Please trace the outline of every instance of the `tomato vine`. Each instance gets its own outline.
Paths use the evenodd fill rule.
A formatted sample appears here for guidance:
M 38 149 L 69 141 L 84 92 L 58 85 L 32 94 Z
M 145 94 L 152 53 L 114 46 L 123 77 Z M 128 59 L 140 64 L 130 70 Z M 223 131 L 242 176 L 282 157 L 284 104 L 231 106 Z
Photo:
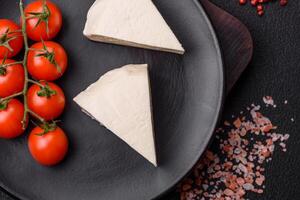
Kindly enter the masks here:
M 52 92 L 50 88 L 44 85 L 39 82 L 29 78 L 27 66 L 27 62 L 28 54 L 31 49 L 29 47 L 28 41 L 28 37 L 26 31 L 26 17 L 24 11 L 24 7 L 23 0 L 19 0 L 19 8 L 20 10 L 22 27 L 20 31 L 22 34 L 24 42 L 24 47 L 25 49 L 24 54 L 23 61 L 20 61 L 12 63 L 6 64 L 0 64 L 0 68 L 4 69 L 9 66 L 17 64 L 22 64 L 24 69 L 24 74 L 25 78 L 23 90 L 22 92 L 16 93 L 10 96 L 3 98 L 0 99 L 0 103 L 1 107 L 6 107 L 8 101 L 13 98 L 20 96 L 23 96 L 24 110 L 22 125 L 23 129 L 26 129 L 26 126 L 28 122 L 28 114 L 30 114 L 36 118 L 43 124 L 47 124 L 46 120 L 40 116 L 36 113 L 29 109 L 28 105 L 27 96 L 28 87 L 29 83 L 35 84 L 41 87 L 41 91 L 45 90 L 46 91 L 51 93 Z

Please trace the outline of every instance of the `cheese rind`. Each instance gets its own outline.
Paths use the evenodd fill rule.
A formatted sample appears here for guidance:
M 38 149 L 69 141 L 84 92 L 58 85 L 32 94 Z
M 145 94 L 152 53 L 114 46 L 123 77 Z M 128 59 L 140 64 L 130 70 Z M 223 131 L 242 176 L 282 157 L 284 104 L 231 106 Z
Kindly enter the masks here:
M 74 98 L 74 101 L 89 115 L 114 133 L 125 142 L 157 167 L 154 133 L 152 122 L 152 117 L 151 98 L 148 71 L 148 66 L 146 65 L 129 65 L 110 71 L 103 75 L 100 79 L 90 86 L 84 91 Z
M 92 7 L 89 10 L 84 31 L 84 35 L 90 39 L 96 41 L 136 47 L 182 54 L 184 54 L 184 49 L 151 0 L 96 0 Z

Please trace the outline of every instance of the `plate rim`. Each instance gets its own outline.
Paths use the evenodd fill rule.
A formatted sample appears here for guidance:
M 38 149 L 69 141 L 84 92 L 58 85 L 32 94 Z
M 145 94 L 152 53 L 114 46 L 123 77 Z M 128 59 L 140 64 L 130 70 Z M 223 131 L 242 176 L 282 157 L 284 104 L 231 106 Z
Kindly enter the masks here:
M 150 198 L 155 199 L 159 198 L 163 196 L 171 190 L 186 176 L 190 173 L 192 169 L 201 157 L 207 147 L 211 143 L 214 133 L 214 131 L 220 119 L 220 117 L 223 107 L 225 96 L 225 83 L 224 62 L 223 57 L 220 45 L 214 28 L 211 21 L 208 16 L 201 3 L 200 0 L 192 0 L 196 7 L 199 11 L 203 17 L 206 24 L 207 24 L 210 33 L 213 39 L 213 43 L 215 47 L 217 56 L 217 60 L 219 68 L 220 68 L 221 80 L 220 79 L 221 85 L 219 95 L 218 104 L 216 109 L 218 114 L 215 117 L 213 121 L 213 125 L 209 131 L 209 136 L 203 143 L 205 144 L 196 158 L 192 163 L 190 167 L 189 166 L 187 171 L 178 176 L 178 178 L 174 180 L 174 182 L 167 187 L 162 189 L 160 193 Z M 28 198 L 16 191 L 6 186 L 2 180 L 0 180 L 0 191 L 4 192 L 8 196 L 13 198 L 17 200 L 29 200 Z
M 161 193 L 151 198 L 152 199 L 156 199 L 162 197 L 171 190 L 185 177 L 190 173 L 193 168 L 197 163 L 202 156 L 204 152 L 212 141 L 214 135 L 214 131 L 216 128 L 220 119 L 225 99 L 225 82 L 224 63 L 223 56 L 220 45 L 219 41 L 216 34 L 215 29 L 212 24 L 212 23 L 207 14 L 201 3 L 201 0 L 192 0 L 199 11 L 204 18 L 204 20 L 206 23 L 209 29 L 209 31 L 212 37 L 214 42 L 213 42 L 218 56 L 217 61 L 220 68 L 221 80 L 220 79 L 221 85 L 222 83 L 221 88 L 219 92 L 220 93 L 218 101 L 217 109 L 216 109 L 218 114 L 215 117 L 212 124 L 213 124 L 212 128 L 208 131 L 211 134 L 207 138 L 203 143 L 205 144 L 199 154 L 193 162 L 191 163 L 194 163 L 190 166 L 188 171 L 179 176 L 179 178 L 175 180 L 173 184 L 172 184 L 168 187 L 164 189 L 163 189 Z

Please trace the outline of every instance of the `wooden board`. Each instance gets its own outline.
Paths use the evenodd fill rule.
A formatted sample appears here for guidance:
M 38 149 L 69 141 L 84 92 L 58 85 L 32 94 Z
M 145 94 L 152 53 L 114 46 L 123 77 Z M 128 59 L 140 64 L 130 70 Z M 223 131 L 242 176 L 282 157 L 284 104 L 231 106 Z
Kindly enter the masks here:
M 219 42 L 222 49 L 226 78 L 225 76 L 226 84 L 225 89 L 227 94 L 229 93 L 244 71 L 247 67 L 252 57 L 253 51 L 253 43 L 252 38 L 249 31 L 245 25 L 240 21 L 236 18 L 207 0 L 200 0 L 200 1 L 211 21 L 216 33 L 218 37 Z M 158 200 L 165 200 L 174 199 L 174 200 L 178 198 L 178 193 L 175 191 L 173 191 Z
M 253 51 L 253 43 L 252 38 L 249 31 L 245 25 L 240 21 L 222 9 L 221 9 L 212 3 L 208 0 L 200 0 L 201 3 L 206 11 L 207 14 L 211 20 L 214 27 L 222 50 L 223 58 L 225 66 L 226 93 L 228 94 L 241 75 L 248 65 L 252 57 Z

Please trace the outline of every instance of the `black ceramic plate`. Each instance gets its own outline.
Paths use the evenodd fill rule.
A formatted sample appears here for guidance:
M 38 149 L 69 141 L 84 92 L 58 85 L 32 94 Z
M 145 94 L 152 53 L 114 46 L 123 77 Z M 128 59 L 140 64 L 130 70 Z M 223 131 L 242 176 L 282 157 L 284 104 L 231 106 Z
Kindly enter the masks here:
M 64 90 L 68 100 L 65 113 L 61 118 L 63 128 L 67 133 L 71 142 L 71 147 L 67 159 L 60 165 L 50 168 L 41 166 L 35 163 L 27 150 L 27 136 L 11 141 L 0 140 L 0 185 L 5 189 L 17 197 L 24 200 L 64 200 L 68 199 L 77 200 L 149 200 L 157 197 L 172 187 L 191 169 L 205 149 L 213 133 L 219 114 L 223 97 L 223 71 L 220 50 L 212 27 L 201 6 L 195 0 L 155 0 L 154 2 L 187 51 L 184 56 L 92 42 L 83 37 L 82 32 L 87 11 L 92 4 L 94 0 L 55 0 L 64 13 L 64 26 L 62 32 L 56 40 L 64 45 L 68 53 L 70 62 L 68 71 L 62 79 L 58 81 Z M 109 131 L 80 111 L 79 107 L 72 101 L 73 97 L 109 70 L 130 63 L 148 63 L 150 68 L 157 147 L 159 162 L 159 168 L 154 167 Z M 17 20 L 19 15 L 17 0 L 0 0 L 0 18 L 11 18 Z

